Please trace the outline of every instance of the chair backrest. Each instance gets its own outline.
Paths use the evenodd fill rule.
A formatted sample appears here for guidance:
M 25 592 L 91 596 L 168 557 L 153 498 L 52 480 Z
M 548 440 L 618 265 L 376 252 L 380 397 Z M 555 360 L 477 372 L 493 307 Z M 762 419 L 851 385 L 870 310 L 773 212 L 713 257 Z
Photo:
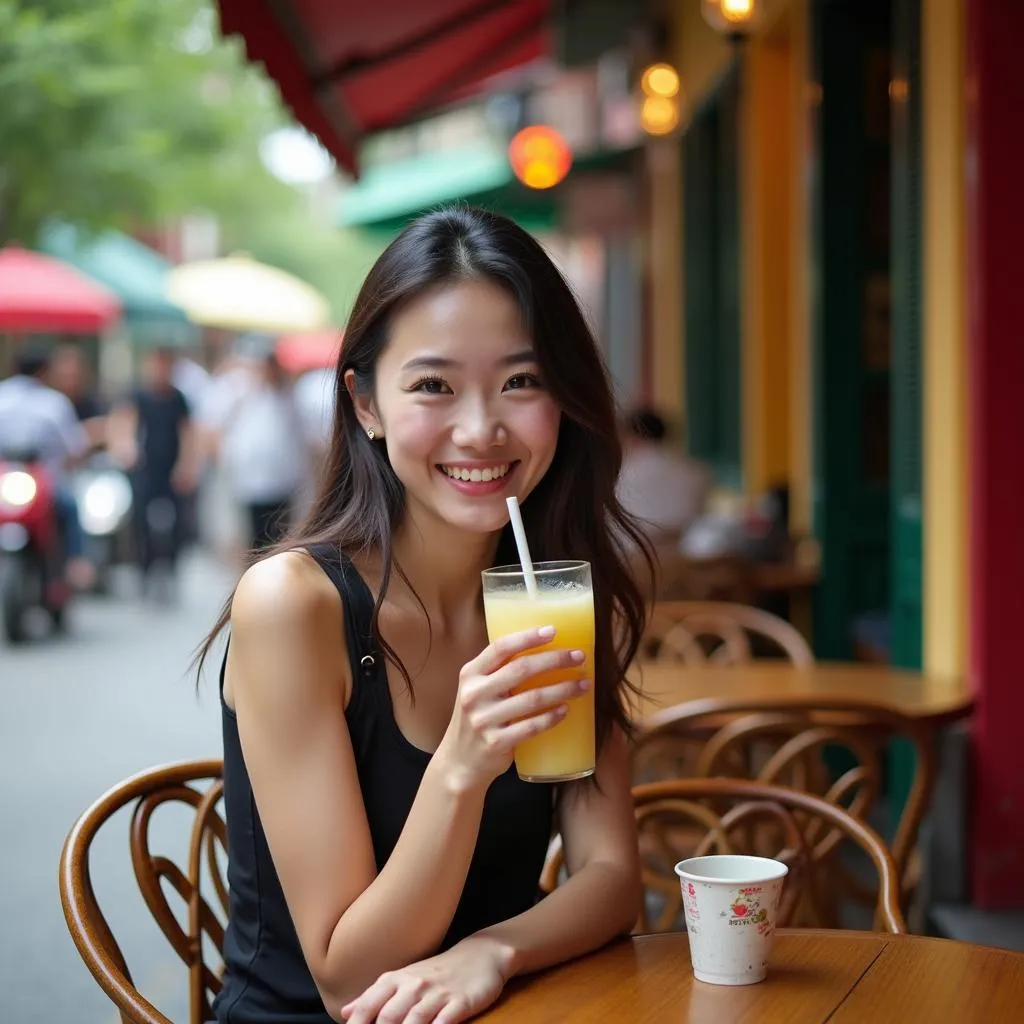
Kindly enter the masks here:
M 735 665 L 751 661 L 757 655 L 751 645 L 751 638 L 781 654 L 797 667 L 810 667 L 815 660 L 808 643 L 795 627 L 775 615 L 747 605 L 706 601 L 658 601 L 653 606 L 642 649 L 643 656 L 690 665 L 698 664 Z
M 190 1023 L 212 1020 L 211 1000 L 221 985 L 218 968 L 203 962 L 206 949 L 221 951 L 229 896 L 218 858 L 227 852 L 226 827 L 218 808 L 222 795 L 222 762 L 216 759 L 181 763 L 150 769 L 119 783 L 84 812 L 67 835 L 61 855 L 59 877 L 62 906 L 71 935 L 90 972 L 118 1008 L 122 1024 L 173 1024 L 137 990 L 121 951 L 96 900 L 90 876 L 90 846 L 99 830 L 117 810 L 134 802 L 130 826 L 130 848 L 133 867 L 144 900 L 173 948 L 188 968 Z M 150 849 L 149 823 L 156 808 L 169 803 L 181 803 L 194 809 L 187 864 L 184 868 Z M 168 902 L 162 882 L 169 883 L 186 907 L 184 929 Z M 216 912 L 201 891 L 205 876 L 220 908 Z
M 779 914 L 780 926 L 793 926 L 804 906 L 820 901 L 829 882 L 819 872 L 811 834 L 822 827 L 839 832 L 867 854 L 874 866 L 879 881 L 875 926 L 898 935 L 907 931 L 901 908 L 900 884 L 896 866 L 882 839 L 868 825 L 837 806 L 808 793 L 758 781 L 718 778 L 671 780 L 640 785 L 632 789 L 640 844 L 645 901 L 636 930 L 642 932 L 685 929 L 681 887 L 673 867 L 690 856 L 749 853 L 779 859 L 789 866 Z M 542 888 L 549 893 L 557 885 L 563 859 L 560 845 L 551 851 L 542 880 Z
M 908 874 L 919 828 L 929 806 L 935 782 L 936 760 L 934 737 L 929 726 L 888 706 L 844 699 L 779 696 L 753 701 L 714 697 L 664 710 L 654 718 L 649 729 L 637 737 L 632 754 L 633 782 L 693 777 L 705 778 L 726 776 L 786 785 L 844 807 L 852 816 L 866 822 L 875 809 L 884 784 L 886 754 L 893 739 L 909 743 L 915 758 L 913 780 L 893 837 L 891 851 L 905 892 L 909 891 Z M 815 839 L 814 852 L 823 869 L 828 861 L 849 894 L 864 902 L 874 895 L 856 882 L 834 855 L 842 837 L 830 829 Z

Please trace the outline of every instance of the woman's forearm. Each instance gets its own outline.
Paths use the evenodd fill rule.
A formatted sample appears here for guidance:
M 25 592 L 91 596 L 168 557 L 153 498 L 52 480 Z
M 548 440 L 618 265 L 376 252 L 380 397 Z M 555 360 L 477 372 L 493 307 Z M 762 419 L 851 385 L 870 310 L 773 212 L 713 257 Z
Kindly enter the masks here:
M 533 972 L 593 951 L 619 935 L 627 934 L 636 924 L 641 909 L 642 889 L 634 874 L 610 863 L 596 862 L 586 866 L 535 906 L 515 917 L 479 932 L 465 941 L 495 944 L 504 951 L 508 977 Z
M 399 968 L 434 953 L 447 931 L 463 890 L 479 829 L 486 787 L 466 784 L 436 757 L 428 766 L 395 849 L 375 879 L 346 910 L 330 936 L 321 978 L 329 979 L 329 995 L 339 1007 L 361 993 L 384 972 Z

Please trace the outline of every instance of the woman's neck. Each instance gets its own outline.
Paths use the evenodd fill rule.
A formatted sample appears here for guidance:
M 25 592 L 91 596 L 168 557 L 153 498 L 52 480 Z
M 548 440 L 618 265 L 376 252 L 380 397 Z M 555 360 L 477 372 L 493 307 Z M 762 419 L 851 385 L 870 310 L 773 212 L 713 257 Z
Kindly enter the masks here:
M 395 533 L 393 544 L 394 560 L 408 578 L 408 586 L 395 572 L 390 585 L 394 593 L 408 592 L 410 586 L 425 607 L 432 623 L 444 630 L 449 623 L 460 622 L 479 608 L 481 585 L 481 572 L 492 564 L 500 534 L 473 534 L 451 528 L 437 522 L 421 523 L 407 510 L 405 520 Z

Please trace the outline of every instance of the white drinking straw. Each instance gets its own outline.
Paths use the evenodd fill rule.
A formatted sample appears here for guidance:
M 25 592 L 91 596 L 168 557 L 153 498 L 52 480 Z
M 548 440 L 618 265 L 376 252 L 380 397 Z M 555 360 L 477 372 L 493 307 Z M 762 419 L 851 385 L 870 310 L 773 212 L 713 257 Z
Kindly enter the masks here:
M 528 595 L 533 598 L 539 594 L 533 565 L 530 553 L 517 497 L 511 495 L 506 501 L 521 564 L 523 571 Z

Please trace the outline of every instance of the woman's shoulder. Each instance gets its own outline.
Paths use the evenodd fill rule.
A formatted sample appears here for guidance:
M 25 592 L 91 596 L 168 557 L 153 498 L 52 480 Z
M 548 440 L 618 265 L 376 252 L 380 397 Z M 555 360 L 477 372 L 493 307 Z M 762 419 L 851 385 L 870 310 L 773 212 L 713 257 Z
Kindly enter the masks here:
M 232 642 L 228 654 L 228 672 L 225 685 L 225 700 L 236 697 L 235 680 L 245 678 L 247 691 L 291 699 L 303 691 L 331 698 L 334 685 L 340 685 L 347 704 L 350 684 L 341 595 L 314 559 L 302 549 L 269 555 L 249 568 L 241 577 L 232 600 L 230 625 Z M 324 673 L 324 666 L 334 665 L 337 670 Z
M 276 633 L 298 629 L 304 631 L 323 617 L 341 615 L 341 597 L 333 583 L 309 553 L 300 548 L 271 555 L 250 566 L 239 580 L 232 603 L 231 617 L 232 629 L 251 627 L 272 629 Z

